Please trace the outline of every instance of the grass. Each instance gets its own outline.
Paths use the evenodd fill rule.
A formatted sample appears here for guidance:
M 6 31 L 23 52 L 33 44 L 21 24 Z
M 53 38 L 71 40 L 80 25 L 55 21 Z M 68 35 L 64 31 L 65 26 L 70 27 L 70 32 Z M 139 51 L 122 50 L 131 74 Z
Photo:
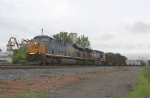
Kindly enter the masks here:
M 150 98 L 150 66 L 146 66 L 140 73 L 139 77 L 138 75 L 139 83 L 131 85 L 133 86 L 133 91 L 126 94 L 123 98 Z
M 20 97 L 19 98 L 38 98 L 38 96 L 42 95 L 47 94 L 47 92 L 37 91 L 37 92 L 24 92 L 24 93 L 20 94 Z M 4 95 L 0 93 L 0 98 L 16 98 L 16 97 L 11 97 L 11 96 Z M 18 97 L 17 98 L 18 98 Z
M 0 93 L 0 98 L 15 98 L 13 97 L 7 96 Z
M 43 95 L 47 93 L 45 92 L 44 92 L 40 91 L 42 92 L 38 91 L 36 92 L 25 92 L 21 94 L 21 98 L 36 98 L 40 95 Z

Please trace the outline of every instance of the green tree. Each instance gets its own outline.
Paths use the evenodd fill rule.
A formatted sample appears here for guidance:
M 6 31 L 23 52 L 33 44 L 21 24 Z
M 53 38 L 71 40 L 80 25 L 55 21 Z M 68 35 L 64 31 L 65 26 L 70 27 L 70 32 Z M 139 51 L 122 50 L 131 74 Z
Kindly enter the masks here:
M 84 35 L 80 35 L 82 36 L 79 36 L 76 42 L 76 44 L 78 44 L 84 47 L 86 47 L 90 48 L 90 42 L 87 36 L 86 38 Z
M 150 67 L 150 60 L 148 60 L 148 64 Z
M 67 42 L 69 43 L 73 43 L 73 42 L 68 33 L 69 32 L 61 32 L 52 36 L 57 39 L 62 39 Z
M 111 52 L 107 52 L 107 53 L 104 54 L 110 56 L 116 57 L 115 56 L 115 54 Z
M 104 54 L 106 54 L 106 55 L 115 57 L 119 58 L 122 58 L 127 60 L 127 57 L 124 56 L 119 53 L 108 52 Z
M 23 46 L 23 47 L 18 48 L 20 49 L 16 49 L 12 52 L 14 52 L 12 60 L 13 65 L 14 64 L 25 64 L 26 62 L 26 56 L 27 50 L 27 46 Z

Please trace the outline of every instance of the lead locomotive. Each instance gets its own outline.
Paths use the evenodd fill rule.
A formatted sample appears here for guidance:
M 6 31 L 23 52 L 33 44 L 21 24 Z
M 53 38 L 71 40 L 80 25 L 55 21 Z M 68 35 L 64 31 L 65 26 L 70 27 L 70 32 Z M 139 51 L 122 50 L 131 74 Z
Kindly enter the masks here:
M 60 64 L 62 61 L 62 59 L 72 59 L 76 60 L 76 64 L 79 65 L 95 65 L 93 64 L 100 65 L 104 65 L 106 61 L 105 58 L 104 52 L 87 48 L 86 47 L 82 47 L 79 45 L 75 44 L 71 44 L 64 41 L 63 40 L 55 39 L 51 37 L 45 35 L 41 35 L 39 36 L 35 36 L 31 41 L 28 46 L 28 51 L 26 59 L 27 64 L 40 64 L 40 65 L 44 64 L 49 65 Z

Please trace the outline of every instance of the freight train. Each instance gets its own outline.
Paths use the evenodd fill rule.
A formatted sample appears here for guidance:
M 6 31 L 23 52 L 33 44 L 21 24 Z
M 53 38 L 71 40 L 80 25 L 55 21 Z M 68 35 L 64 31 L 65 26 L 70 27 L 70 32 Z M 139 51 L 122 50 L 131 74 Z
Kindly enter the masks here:
M 117 58 L 106 55 L 105 54 L 104 52 L 97 50 L 95 50 L 75 44 L 71 44 L 59 39 L 55 39 L 46 35 L 42 35 L 38 36 L 35 36 L 30 42 L 28 46 L 28 50 L 26 58 L 26 62 L 27 64 L 42 65 L 49 65 L 60 64 L 62 63 L 64 59 L 68 61 L 66 62 L 69 62 L 69 60 L 74 60 L 76 65 L 119 65 L 126 65 L 126 61 L 125 59 Z M 127 63 L 130 65 L 132 64 Z

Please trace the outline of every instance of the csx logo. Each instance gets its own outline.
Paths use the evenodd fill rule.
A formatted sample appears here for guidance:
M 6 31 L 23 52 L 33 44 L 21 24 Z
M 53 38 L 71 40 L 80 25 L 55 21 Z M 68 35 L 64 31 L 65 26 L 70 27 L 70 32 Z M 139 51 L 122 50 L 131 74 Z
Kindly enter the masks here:
M 33 45 L 32 48 L 35 49 L 39 49 L 39 46 L 35 45 Z

